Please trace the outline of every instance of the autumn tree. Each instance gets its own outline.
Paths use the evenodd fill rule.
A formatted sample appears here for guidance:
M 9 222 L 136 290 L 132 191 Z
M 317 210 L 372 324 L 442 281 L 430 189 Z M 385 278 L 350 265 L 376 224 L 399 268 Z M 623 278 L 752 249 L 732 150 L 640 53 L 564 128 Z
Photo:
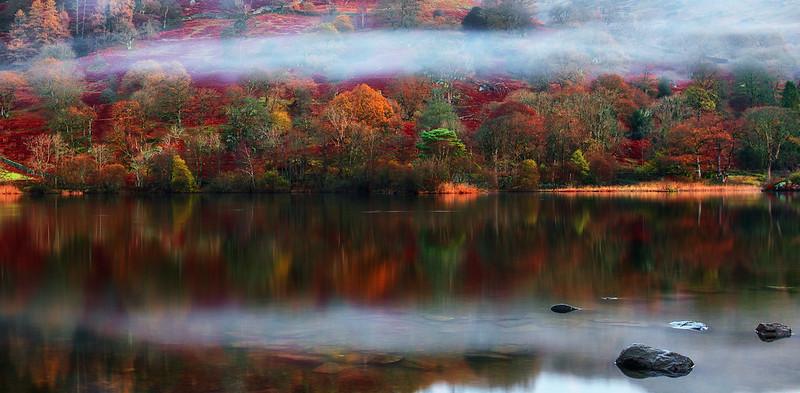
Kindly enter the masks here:
M 394 116 L 394 111 L 388 100 L 378 91 L 365 84 L 361 84 L 351 90 L 338 94 L 329 104 L 324 113 L 324 117 L 334 132 L 331 136 L 332 142 L 338 146 L 344 146 L 348 144 L 354 135 L 361 134 L 372 134 L 387 126 Z
M 133 75 L 123 77 L 122 88 L 127 89 L 139 87 L 137 91 L 131 97 L 139 102 L 146 113 L 181 127 L 184 113 L 190 102 L 194 92 L 191 77 L 180 63 L 173 62 L 162 65 L 149 63 L 145 65 L 143 69 L 132 70 Z
M 507 174 L 512 165 L 525 159 L 537 159 L 541 157 L 544 144 L 544 138 L 543 119 L 532 109 L 522 104 L 514 102 L 505 102 L 493 109 L 488 118 L 481 126 L 477 132 L 476 139 L 481 150 L 494 167 L 495 176 Z
M 188 134 L 184 141 L 188 155 L 187 159 L 192 163 L 193 170 L 199 183 L 202 183 L 205 164 L 209 159 L 217 156 L 222 146 L 219 131 L 214 127 L 197 127 Z
M 10 39 L 9 49 L 16 58 L 25 59 L 36 53 L 41 47 L 63 41 L 70 37 L 69 28 L 69 17 L 66 12 L 60 12 L 57 8 L 55 0 L 33 0 L 27 14 L 20 9 L 15 16 L 15 20 L 9 33 Z
M 760 107 L 749 109 L 745 114 L 748 123 L 749 137 L 748 142 L 754 150 L 760 153 L 766 166 L 768 179 L 772 179 L 772 168 L 779 159 L 782 149 L 792 137 L 797 137 L 800 130 L 800 125 L 797 112 L 786 108 L 776 107 Z
M 138 101 L 128 100 L 122 100 L 115 103 L 111 106 L 111 131 L 107 138 L 109 143 L 119 158 L 129 162 L 142 148 L 145 144 L 147 132 L 145 125 L 145 115 Z
M 705 113 L 698 116 L 694 116 L 678 124 L 671 132 L 673 135 L 673 143 L 676 150 L 673 154 L 678 160 L 689 163 L 693 166 L 698 180 L 702 178 L 702 166 L 706 152 L 717 148 L 718 159 L 721 160 L 724 149 L 723 145 L 729 138 L 729 134 L 725 132 L 723 121 L 718 115 L 711 113 Z
M 432 82 L 426 78 L 416 77 L 399 77 L 390 85 L 389 89 L 391 93 L 390 96 L 399 104 L 402 109 L 401 115 L 404 120 L 408 120 L 412 119 L 424 109 L 426 101 L 430 99 L 432 92 Z
M 125 44 L 130 50 L 137 32 L 133 22 L 134 4 L 134 0 L 97 0 L 88 19 L 89 30 L 99 43 L 104 43 L 119 42 Z M 84 26 L 86 23 L 86 16 L 83 14 Z
M 30 84 L 33 89 L 43 100 L 48 109 L 52 111 L 58 111 L 73 105 L 78 102 L 85 89 L 84 83 L 82 79 L 82 75 L 74 61 L 63 61 L 51 58 L 47 58 L 33 64 L 28 71 L 28 79 Z
M 89 146 L 91 142 L 92 132 L 92 125 L 96 117 L 95 110 L 81 103 L 64 109 L 60 109 L 51 114 L 49 121 L 49 127 L 53 132 L 60 133 L 64 138 L 65 142 L 74 147 Z
M 9 118 L 18 100 L 19 91 L 26 85 L 25 78 L 19 73 L 11 71 L 0 71 L 0 117 L 5 118 Z
M 63 140 L 60 134 L 41 134 L 32 138 L 27 142 L 26 146 L 29 152 L 29 158 L 27 162 L 29 166 L 43 177 L 45 177 L 60 165 L 64 157 L 68 154 L 69 150 L 67 145 Z

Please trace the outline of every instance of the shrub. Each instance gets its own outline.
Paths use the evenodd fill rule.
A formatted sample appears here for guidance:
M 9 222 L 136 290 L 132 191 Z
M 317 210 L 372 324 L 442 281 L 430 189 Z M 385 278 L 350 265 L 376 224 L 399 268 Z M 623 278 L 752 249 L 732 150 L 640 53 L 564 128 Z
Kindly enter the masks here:
M 261 178 L 259 185 L 264 191 L 273 192 L 285 192 L 290 190 L 290 185 L 289 181 L 279 174 L 277 170 L 267 170 Z
M 414 165 L 414 178 L 419 190 L 424 191 L 435 191 L 440 184 L 444 182 L 449 181 L 447 168 L 445 164 L 431 160 L 417 160 Z
M 788 179 L 791 183 L 796 184 L 800 184 L 800 171 L 795 171 L 788 176 Z
M 100 191 L 107 192 L 119 192 L 125 184 L 125 180 L 127 176 L 127 171 L 123 165 L 119 164 L 104 165 L 101 169 L 100 168 L 98 186 Z

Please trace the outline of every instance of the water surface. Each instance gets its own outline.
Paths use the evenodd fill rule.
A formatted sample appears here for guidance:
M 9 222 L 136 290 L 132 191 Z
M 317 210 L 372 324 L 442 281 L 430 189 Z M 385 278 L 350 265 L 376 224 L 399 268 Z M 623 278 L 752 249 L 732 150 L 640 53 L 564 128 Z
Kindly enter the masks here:
M 648 195 L 632 197 L 533 195 L 477 195 L 468 198 L 319 196 L 190 196 L 167 198 L 21 198 L 0 202 L 0 391 L 7 392 L 489 392 L 800 392 L 800 362 L 796 337 L 765 344 L 752 331 L 759 321 L 776 321 L 800 327 L 797 288 L 800 284 L 800 199 L 759 195 Z M 689 355 L 697 365 L 687 377 L 635 379 L 623 375 L 612 362 L 624 347 L 636 341 Z M 670 329 L 670 321 L 701 320 L 711 328 L 704 332 Z M 573 303 L 584 310 L 562 316 L 548 311 L 552 303 Z

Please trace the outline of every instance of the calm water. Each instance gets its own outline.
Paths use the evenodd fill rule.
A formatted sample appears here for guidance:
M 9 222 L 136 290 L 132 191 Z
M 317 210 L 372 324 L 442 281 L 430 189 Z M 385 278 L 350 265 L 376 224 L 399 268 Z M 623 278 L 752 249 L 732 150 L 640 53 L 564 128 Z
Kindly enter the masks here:
M 283 196 L 205 196 L 164 199 L 121 198 L 81 198 L 9 199 L 0 202 L 0 392 L 495 392 L 800 392 L 800 342 L 797 337 L 765 344 L 752 332 L 758 321 L 778 321 L 800 328 L 800 203 L 800 199 L 745 195 L 720 196 L 568 197 L 541 195 L 494 195 L 466 198 Z M 689 355 L 697 364 L 691 375 L 681 378 L 630 379 L 612 364 L 621 349 L 636 341 Z M 671 321 L 688 319 L 706 322 L 711 330 L 702 333 L 668 328 Z M 550 304 L 563 302 L 579 305 L 585 310 L 562 316 L 549 311 Z

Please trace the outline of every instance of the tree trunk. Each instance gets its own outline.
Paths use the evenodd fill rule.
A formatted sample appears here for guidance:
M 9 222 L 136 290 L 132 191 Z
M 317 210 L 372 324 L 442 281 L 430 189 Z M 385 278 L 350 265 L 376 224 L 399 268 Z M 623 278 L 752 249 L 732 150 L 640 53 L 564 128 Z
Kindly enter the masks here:
M 702 179 L 702 174 L 701 169 L 700 158 L 699 154 L 697 155 L 696 156 L 696 170 L 698 178 L 698 180 Z

